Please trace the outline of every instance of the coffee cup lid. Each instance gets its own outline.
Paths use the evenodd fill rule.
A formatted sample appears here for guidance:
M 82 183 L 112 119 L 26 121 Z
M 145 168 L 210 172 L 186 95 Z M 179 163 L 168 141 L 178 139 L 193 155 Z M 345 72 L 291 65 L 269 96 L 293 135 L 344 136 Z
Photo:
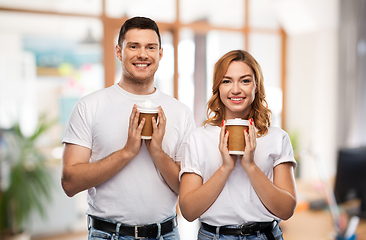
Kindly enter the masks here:
M 228 119 L 226 123 L 226 125 L 236 125 L 249 126 L 249 122 L 248 120 L 244 120 L 240 118 L 237 118 L 233 119 Z
M 146 101 L 139 103 L 135 104 L 137 105 L 137 109 L 141 112 L 146 113 L 157 113 L 158 111 L 158 107 L 160 107 L 149 100 L 146 100 Z

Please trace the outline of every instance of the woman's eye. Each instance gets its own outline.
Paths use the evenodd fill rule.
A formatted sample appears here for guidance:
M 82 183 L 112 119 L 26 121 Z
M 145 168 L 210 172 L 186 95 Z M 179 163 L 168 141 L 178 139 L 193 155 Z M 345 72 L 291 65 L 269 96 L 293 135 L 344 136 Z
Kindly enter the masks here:
M 230 80 L 222 80 L 222 83 L 230 83 Z
M 245 83 L 250 83 L 250 80 L 248 79 L 243 79 L 242 82 Z

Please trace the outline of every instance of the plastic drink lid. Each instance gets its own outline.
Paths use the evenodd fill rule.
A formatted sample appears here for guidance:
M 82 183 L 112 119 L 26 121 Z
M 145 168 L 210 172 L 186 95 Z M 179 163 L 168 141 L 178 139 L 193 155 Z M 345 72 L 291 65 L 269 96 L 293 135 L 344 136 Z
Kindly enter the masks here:
M 228 119 L 226 123 L 227 127 L 229 125 L 234 125 L 249 126 L 249 122 L 248 120 L 244 120 L 240 118 L 236 118 L 234 119 Z
M 146 100 L 146 101 L 139 103 L 135 104 L 137 105 L 137 109 L 141 112 L 146 113 L 157 113 L 158 111 L 158 107 L 160 107 L 149 100 Z

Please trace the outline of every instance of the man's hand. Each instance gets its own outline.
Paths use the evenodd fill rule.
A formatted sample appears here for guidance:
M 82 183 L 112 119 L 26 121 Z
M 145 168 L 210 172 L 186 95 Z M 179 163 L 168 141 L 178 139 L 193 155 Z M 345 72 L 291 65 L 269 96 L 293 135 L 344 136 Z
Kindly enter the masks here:
M 160 152 L 161 154 L 162 148 L 162 142 L 164 137 L 166 124 L 166 117 L 163 110 L 162 110 L 161 106 L 159 106 L 158 113 L 159 124 L 157 124 L 157 120 L 153 117 L 152 119 L 153 131 L 151 140 L 145 140 L 146 145 L 149 152 L 151 156 L 156 155 Z
M 141 137 L 141 135 L 142 129 L 145 123 L 145 119 L 143 118 L 140 123 L 140 125 L 138 122 L 140 113 L 136 105 L 134 105 L 130 117 L 129 121 L 128 138 L 126 144 L 124 148 L 131 158 L 135 157 L 138 153 L 141 147 L 142 142 Z

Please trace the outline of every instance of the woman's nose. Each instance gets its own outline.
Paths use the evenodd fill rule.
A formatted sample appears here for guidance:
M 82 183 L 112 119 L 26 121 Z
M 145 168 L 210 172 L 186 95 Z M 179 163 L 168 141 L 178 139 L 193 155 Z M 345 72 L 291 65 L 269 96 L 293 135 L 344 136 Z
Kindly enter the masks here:
M 234 83 L 232 87 L 231 92 L 234 94 L 238 94 L 242 91 L 241 90 L 238 84 L 236 83 Z

